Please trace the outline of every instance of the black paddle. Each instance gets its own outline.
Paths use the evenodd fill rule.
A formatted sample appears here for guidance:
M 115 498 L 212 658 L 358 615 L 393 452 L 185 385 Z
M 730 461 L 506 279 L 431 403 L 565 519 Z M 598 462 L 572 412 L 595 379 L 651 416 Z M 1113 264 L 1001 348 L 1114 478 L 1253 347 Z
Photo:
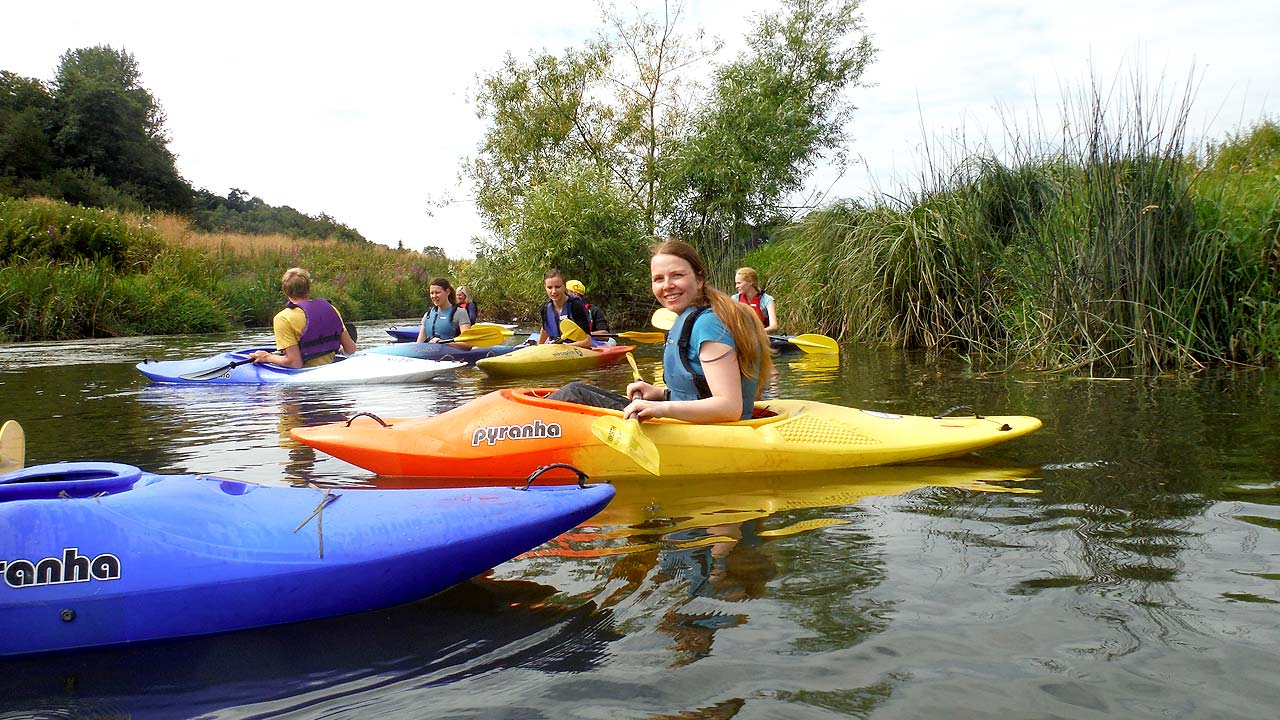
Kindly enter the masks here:
M 198 371 L 181 375 L 179 377 L 184 380 L 193 381 L 204 381 L 213 379 L 219 377 L 228 372 L 232 369 L 239 366 L 252 363 L 253 358 L 246 358 L 246 359 L 234 361 L 202 371 Z

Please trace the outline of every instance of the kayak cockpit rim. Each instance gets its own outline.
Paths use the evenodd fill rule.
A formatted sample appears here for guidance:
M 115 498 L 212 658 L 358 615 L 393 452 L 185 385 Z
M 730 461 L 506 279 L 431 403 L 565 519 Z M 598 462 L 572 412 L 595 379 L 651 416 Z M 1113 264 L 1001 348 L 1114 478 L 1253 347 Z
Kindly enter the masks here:
M 555 392 L 557 388 L 515 388 L 497 391 L 509 400 L 524 405 L 587 415 L 604 416 L 608 415 L 621 416 L 621 412 L 609 409 L 550 399 L 549 395 Z M 757 427 L 774 423 L 796 416 L 803 412 L 804 408 L 782 408 L 772 407 L 768 401 L 755 402 L 757 416 L 749 419 L 720 423 L 706 423 L 707 425 Z M 667 418 L 659 418 L 645 422 L 686 425 L 693 424 L 682 420 Z

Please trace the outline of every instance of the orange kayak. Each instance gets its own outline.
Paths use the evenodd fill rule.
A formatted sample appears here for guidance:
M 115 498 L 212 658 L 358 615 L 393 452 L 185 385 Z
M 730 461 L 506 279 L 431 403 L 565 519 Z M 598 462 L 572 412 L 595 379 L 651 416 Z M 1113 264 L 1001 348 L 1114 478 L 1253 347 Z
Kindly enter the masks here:
M 496 390 L 448 412 L 429 417 L 380 419 L 364 414 L 345 422 L 292 429 L 294 439 L 379 475 L 426 478 L 476 485 L 523 481 L 535 467 L 566 462 L 596 479 L 648 476 L 633 458 L 599 441 L 591 428 L 596 419 L 619 412 L 547 399 L 552 389 L 522 389 Z M 727 474 L 808 472 L 920 461 L 958 456 L 1029 434 L 1042 426 L 1038 418 L 1019 416 L 975 416 L 921 417 L 862 410 L 813 401 L 776 399 L 757 403 L 757 413 L 768 416 L 727 423 L 696 424 L 664 419 L 642 423 L 641 430 L 657 447 L 663 477 Z M 563 472 L 565 483 L 575 478 Z
M 480 359 L 475 366 L 492 376 L 521 376 L 579 371 L 603 366 L 622 361 L 627 353 L 635 349 L 633 345 L 626 345 L 586 348 L 563 344 L 540 344 L 523 348 L 498 356 Z

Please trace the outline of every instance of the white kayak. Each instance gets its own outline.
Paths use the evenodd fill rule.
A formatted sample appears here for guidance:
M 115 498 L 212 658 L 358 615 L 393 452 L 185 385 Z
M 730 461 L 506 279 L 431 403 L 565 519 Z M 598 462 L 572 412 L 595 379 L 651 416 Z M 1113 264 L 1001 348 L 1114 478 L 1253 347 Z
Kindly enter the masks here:
M 465 362 L 432 360 L 379 354 L 357 355 L 325 365 L 310 368 L 292 369 L 265 363 L 255 364 L 248 359 L 253 350 L 248 349 L 198 359 L 167 361 L 145 361 L 136 365 L 139 371 L 154 382 L 196 384 L 375 384 L 422 382 L 464 366 Z

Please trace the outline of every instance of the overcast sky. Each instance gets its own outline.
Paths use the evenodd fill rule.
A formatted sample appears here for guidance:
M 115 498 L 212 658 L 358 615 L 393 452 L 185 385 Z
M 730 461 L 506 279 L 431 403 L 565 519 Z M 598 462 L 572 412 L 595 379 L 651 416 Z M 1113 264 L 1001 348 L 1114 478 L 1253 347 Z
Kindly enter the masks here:
M 71 49 L 105 44 L 134 54 L 143 74 L 141 83 L 162 103 L 180 173 L 193 185 L 225 196 L 232 187 L 308 214 L 327 213 L 378 243 L 416 248 L 436 244 L 455 257 L 471 256 L 470 237 L 483 231 L 458 176 L 461 159 L 474 154 L 484 128 L 469 100 L 479 76 L 496 70 L 507 51 L 522 59 L 534 51 L 577 47 L 600 27 L 594 0 L 494 0 L 459 3 L 227 1 L 212 3 L 46 0 L 5 4 L 0 69 L 44 80 L 52 79 L 61 55 Z M 815 175 L 813 186 L 835 197 L 865 197 L 877 186 L 887 190 L 920 169 L 922 140 L 964 134 L 971 139 L 1002 134 L 998 110 L 1021 121 L 1036 110 L 1054 123 L 1064 89 L 1087 88 L 1090 76 L 1131 78 L 1138 67 L 1148 86 L 1177 96 L 1191 76 L 1197 89 L 1189 131 L 1215 138 L 1280 111 L 1280 55 L 1274 37 L 1280 26 L 1280 3 L 1275 0 L 1191 1 L 863 0 L 862 11 L 879 56 L 863 79 L 876 85 L 850 92 L 859 108 L 850 127 L 850 155 L 865 162 L 838 179 L 826 170 Z M 738 50 L 752 13 L 777 6 L 767 0 L 687 0 L 688 29 L 700 27 L 726 41 L 725 62 Z M 452 195 L 458 203 L 431 211 L 430 200 Z M 638 0 L 642 7 L 661 9 L 661 0 Z

